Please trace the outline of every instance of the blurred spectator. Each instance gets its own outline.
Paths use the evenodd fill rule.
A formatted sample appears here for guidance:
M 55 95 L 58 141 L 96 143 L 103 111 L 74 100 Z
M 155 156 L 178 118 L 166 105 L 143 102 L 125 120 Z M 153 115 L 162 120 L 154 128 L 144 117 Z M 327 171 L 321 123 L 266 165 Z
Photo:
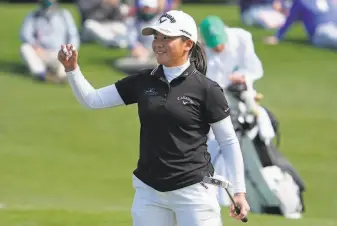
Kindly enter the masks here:
M 81 37 L 82 41 L 86 42 L 90 42 L 92 41 L 97 42 L 107 47 L 126 47 L 125 41 L 127 34 L 127 28 L 124 22 L 123 8 L 126 5 L 122 5 L 119 0 L 77 0 L 76 2 L 81 16 L 82 24 L 82 28 Z
M 254 87 L 254 83 L 263 77 L 264 72 L 262 63 L 256 53 L 251 33 L 241 28 L 230 27 L 226 26 L 220 18 L 216 16 L 208 16 L 200 23 L 200 33 L 205 47 L 205 51 L 207 58 L 207 77 L 219 84 L 223 89 L 229 105 L 234 113 L 238 101 L 232 98 L 227 88 L 234 85 L 247 87 L 240 93 L 240 99 L 244 102 L 248 112 L 256 114 L 258 131 L 259 135 L 264 142 L 269 142 L 275 135 L 273 127 L 267 112 L 262 106 L 258 105 L 256 101 L 259 97 Z M 212 161 L 217 158 L 219 147 L 212 131 L 210 130 L 208 142 L 208 151 L 210 152 Z M 215 166 L 215 171 L 220 175 L 228 179 L 228 175 L 226 169 L 226 165 L 222 165 L 221 159 Z M 227 202 L 226 197 L 222 195 L 222 188 L 219 191 L 219 203 L 225 206 Z
M 141 59 L 147 59 L 150 55 L 152 47 L 152 43 L 153 37 L 151 36 L 142 36 L 140 33 L 141 28 L 153 23 L 158 20 L 161 15 L 159 5 L 159 0 L 138 0 L 138 2 L 136 5 L 136 11 L 134 19 L 131 21 L 129 21 L 129 29 L 128 27 L 129 35 L 129 47 L 132 56 Z
M 166 10 L 168 11 L 171 10 L 176 10 L 180 8 L 181 4 L 181 0 L 167 0 L 167 4 L 168 2 Z
M 65 43 L 70 43 L 74 44 L 76 48 L 79 48 L 80 43 L 78 31 L 73 17 L 69 11 L 59 7 L 56 0 L 39 0 L 39 8 L 29 13 L 24 20 L 20 32 L 20 36 L 22 43 L 20 49 L 21 57 L 31 73 L 37 79 L 42 81 L 61 82 L 65 81 L 65 73 L 64 68 L 57 58 L 58 51 L 61 45 Z
M 175 10 L 179 8 L 181 4 L 181 0 L 158 0 L 158 7 L 159 13 L 162 13 L 166 12 L 170 10 Z M 135 14 L 136 9 L 138 9 L 140 5 L 139 4 L 140 0 L 135 0 L 134 3 L 134 7 L 130 10 L 132 10 L 132 14 Z
M 285 0 L 240 0 L 239 2 L 241 19 L 244 24 L 248 26 L 253 26 L 260 27 L 266 29 L 271 29 L 278 28 L 284 24 L 286 15 L 285 4 Z
M 276 44 L 283 39 L 286 33 L 294 22 L 297 20 L 301 21 L 304 25 L 307 34 L 310 41 L 316 46 L 322 48 L 337 48 L 337 0 L 294 0 L 293 4 L 290 10 L 290 12 L 284 25 L 276 32 L 275 36 L 268 37 L 264 40 L 268 44 Z
M 216 16 L 208 16 L 200 23 L 200 34 L 206 47 L 205 50 L 207 58 L 208 70 L 206 76 L 215 81 L 225 90 L 230 84 L 246 84 L 248 93 L 251 94 L 243 98 L 249 110 L 254 111 L 256 107 L 254 101 L 256 93 L 253 88 L 253 85 L 255 81 L 262 78 L 264 73 L 261 61 L 256 53 L 251 33 L 241 28 L 227 27 L 220 18 Z
M 181 4 L 181 0 L 159 0 L 159 8 L 161 12 L 166 12 L 171 10 L 175 10 L 179 8 Z

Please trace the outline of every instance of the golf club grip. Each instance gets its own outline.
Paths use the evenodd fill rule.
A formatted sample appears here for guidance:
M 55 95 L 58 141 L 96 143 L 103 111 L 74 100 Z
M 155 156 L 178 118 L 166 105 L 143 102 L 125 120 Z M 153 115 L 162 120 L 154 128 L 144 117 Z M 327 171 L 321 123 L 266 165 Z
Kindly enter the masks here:
M 237 206 L 235 206 L 235 210 L 236 214 L 238 214 L 239 216 L 240 212 L 241 212 L 239 207 Z M 242 219 L 240 220 L 245 223 L 248 222 L 248 218 L 246 217 L 245 217 Z

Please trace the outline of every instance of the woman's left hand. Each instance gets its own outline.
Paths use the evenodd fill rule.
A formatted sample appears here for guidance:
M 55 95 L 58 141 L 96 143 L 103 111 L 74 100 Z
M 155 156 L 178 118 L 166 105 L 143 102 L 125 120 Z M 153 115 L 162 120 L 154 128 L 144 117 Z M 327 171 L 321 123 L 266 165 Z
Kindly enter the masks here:
M 233 204 L 231 204 L 230 212 L 230 216 L 238 220 L 240 220 L 247 216 L 250 209 L 249 205 L 247 201 L 244 193 L 237 193 L 239 194 L 235 194 L 233 198 L 236 204 L 237 204 L 241 211 L 240 214 L 236 214 L 235 209 Z

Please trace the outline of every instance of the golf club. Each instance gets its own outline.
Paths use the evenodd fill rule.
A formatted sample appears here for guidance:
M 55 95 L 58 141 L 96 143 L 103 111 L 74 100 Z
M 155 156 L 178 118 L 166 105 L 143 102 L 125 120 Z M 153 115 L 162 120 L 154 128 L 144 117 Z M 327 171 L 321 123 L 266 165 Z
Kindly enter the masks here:
M 234 206 L 236 214 L 238 214 L 239 215 L 241 211 L 240 212 L 240 207 L 236 204 L 231 194 L 229 193 L 228 188 L 231 185 L 230 182 L 226 181 L 222 181 L 217 179 L 205 176 L 203 180 L 203 182 L 209 184 L 219 187 L 224 188 L 229 197 L 231 201 Z M 246 217 L 240 220 L 245 223 L 248 222 L 248 218 Z

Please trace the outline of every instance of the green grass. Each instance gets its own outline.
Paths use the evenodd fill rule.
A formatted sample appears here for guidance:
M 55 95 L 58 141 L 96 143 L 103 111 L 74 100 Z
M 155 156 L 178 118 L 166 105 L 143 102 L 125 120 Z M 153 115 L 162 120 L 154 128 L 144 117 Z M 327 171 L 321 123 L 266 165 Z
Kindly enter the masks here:
M 115 225 L 122 226 L 131 225 L 130 209 L 133 196 L 131 181 L 131 175 L 138 157 L 139 125 L 135 106 L 121 108 L 91 111 L 84 109 L 75 99 L 70 88 L 51 85 L 33 83 L 29 77 L 22 76 L 17 72 L 20 67 L 18 30 L 24 17 L 33 6 L 29 5 L 0 5 L 1 32 L 0 41 L 0 88 L 1 92 L 0 105 L 0 201 L 0 226 L 96 226 Z M 336 90 L 337 84 L 336 67 L 337 57 L 335 52 L 316 49 L 302 42 L 305 38 L 302 27 L 296 25 L 287 36 L 289 40 L 300 40 L 296 43 L 286 42 L 277 46 L 265 46 L 262 42 L 264 36 L 273 32 L 249 28 L 253 33 L 257 53 L 263 61 L 266 76 L 257 83 L 258 90 L 265 94 L 264 104 L 277 115 L 281 122 L 282 138 L 281 150 L 295 166 L 307 184 L 307 191 L 305 195 L 307 210 L 302 220 L 287 220 L 281 217 L 250 214 L 249 226 L 282 225 L 296 226 L 337 225 L 337 197 L 335 193 L 337 180 L 337 119 Z M 110 84 L 123 77 L 107 63 L 110 59 L 124 55 L 125 51 L 108 50 L 96 45 L 83 45 L 80 49 L 80 65 L 86 77 L 96 87 Z M 209 14 L 219 15 L 231 26 L 240 26 L 236 8 L 225 6 L 193 6 L 189 5 L 182 8 L 193 14 L 198 22 Z M 226 225 L 237 225 L 242 224 L 229 218 L 225 208 L 223 218 Z M 74 7 L 70 8 L 79 19 Z

